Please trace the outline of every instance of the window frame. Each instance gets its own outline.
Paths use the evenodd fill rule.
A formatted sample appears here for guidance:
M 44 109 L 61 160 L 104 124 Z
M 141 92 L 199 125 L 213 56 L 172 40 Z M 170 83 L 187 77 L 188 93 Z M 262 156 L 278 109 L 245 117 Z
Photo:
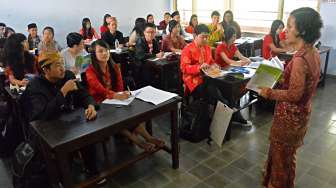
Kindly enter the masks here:
M 245 26 L 241 25 L 242 32 L 246 32 L 259 33 L 265 34 L 269 32 L 270 27 L 257 27 Z M 278 7 L 278 14 L 277 19 L 283 20 L 284 16 L 284 10 L 285 0 L 279 0 Z M 232 10 L 234 0 L 223 0 L 224 2 L 224 10 Z M 197 10 L 197 0 L 192 0 L 192 14 L 196 14 Z M 177 0 L 173 0 L 173 9 L 174 11 L 178 10 L 177 4 Z M 320 12 L 320 8 L 321 0 L 317 0 L 317 11 Z M 285 1 L 289 1 L 291 0 L 287 0 Z M 204 24 L 208 24 L 210 23 L 206 23 Z

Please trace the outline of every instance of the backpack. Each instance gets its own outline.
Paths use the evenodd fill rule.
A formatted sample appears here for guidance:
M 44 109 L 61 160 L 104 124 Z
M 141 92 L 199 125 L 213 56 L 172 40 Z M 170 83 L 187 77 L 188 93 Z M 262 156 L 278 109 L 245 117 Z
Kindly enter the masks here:
M 205 139 L 210 138 L 210 133 L 209 129 L 210 123 L 209 112 L 209 108 L 207 102 L 202 99 L 199 99 L 194 101 L 187 106 L 182 111 L 182 119 L 179 132 L 180 132 L 180 137 L 191 142 L 197 143 Z
M 12 183 L 14 188 L 29 188 L 40 187 L 47 188 L 51 187 L 50 185 L 48 176 L 46 168 L 46 164 L 41 153 L 37 148 L 36 144 L 36 140 L 32 140 L 28 141 L 24 141 L 16 148 L 12 162 L 12 175 L 13 173 Z
M 16 112 L 17 112 L 17 110 L 15 106 L 16 105 L 11 102 L 8 101 L 6 97 L 1 97 L 0 102 L 0 156 L 1 158 L 13 156 L 12 155 L 15 149 L 23 139 L 22 129 L 21 126 L 22 121 L 21 123 L 19 116 Z

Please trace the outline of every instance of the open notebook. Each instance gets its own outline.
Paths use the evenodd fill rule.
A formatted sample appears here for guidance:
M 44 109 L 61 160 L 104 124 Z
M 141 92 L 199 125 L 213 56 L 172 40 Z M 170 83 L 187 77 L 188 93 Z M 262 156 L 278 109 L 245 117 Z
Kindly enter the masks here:
M 131 92 L 132 95 L 127 99 L 125 100 L 109 99 L 105 99 L 102 103 L 106 104 L 123 105 L 128 105 L 136 98 L 137 98 L 146 102 L 152 103 L 155 105 L 157 105 L 166 101 L 172 98 L 177 96 L 177 94 L 169 92 L 164 91 L 153 87 L 151 86 L 147 86 L 142 88 Z

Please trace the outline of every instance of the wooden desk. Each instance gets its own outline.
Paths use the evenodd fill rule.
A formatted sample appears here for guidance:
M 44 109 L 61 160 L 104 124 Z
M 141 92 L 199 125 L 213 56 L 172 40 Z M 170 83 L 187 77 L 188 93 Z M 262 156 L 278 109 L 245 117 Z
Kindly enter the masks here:
M 179 72 L 180 56 L 177 56 L 177 59 L 172 61 L 168 61 L 167 59 L 160 59 L 156 61 L 154 61 L 146 60 L 146 65 L 153 74 L 158 76 L 155 78 L 158 78 L 159 82 L 156 86 L 160 89 L 172 92 L 179 92 Z
M 129 48 L 127 47 L 123 47 L 121 50 L 121 52 L 116 52 L 113 50 L 110 51 L 110 54 L 112 58 L 116 63 L 120 64 L 120 66 L 123 77 L 127 76 L 128 74 L 127 72 L 129 68 L 128 65 L 128 63 L 130 56 Z
M 247 90 L 245 89 L 246 87 L 247 82 L 249 81 L 253 74 L 254 70 L 250 69 L 251 73 L 250 75 L 244 75 L 244 78 L 237 78 L 231 75 L 217 78 L 213 78 L 206 76 L 204 77 L 205 83 L 205 84 L 209 84 L 214 85 L 220 90 L 223 97 L 227 100 L 228 100 L 228 105 L 231 109 L 232 108 L 236 107 L 236 103 L 239 101 L 242 96 L 246 94 Z M 225 137 L 225 140 L 230 140 L 231 136 L 231 134 L 232 124 L 230 123 L 227 130 Z
M 241 38 L 236 40 L 235 43 L 240 52 L 246 57 L 251 57 L 256 55 L 255 52 L 256 49 L 262 49 L 262 43 L 263 39 L 254 37 L 243 37 Z M 216 46 L 222 43 L 221 40 L 220 42 L 216 42 Z
M 57 177 L 57 167 L 59 168 L 62 182 L 65 188 L 70 188 L 74 187 L 74 183 L 71 177 L 70 168 L 68 157 L 70 153 L 84 147 L 98 142 L 116 133 L 122 129 L 130 127 L 146 121 L 156 116 L 166 113 L 170 113 L 171 117 L 171 149 L 167 147 L 164 149 L 172 154 L 172 167 L 176 170 L 179 166 L 179 146 L 178 127 L 179 109 L 181 98 L 176 97 L 157 106 L 135 99 L 131 105 L 119 108 L 112 105 L 108 105 L 102 104 L 96 120 L 92 121 L 86 121 L 84 114 L 84 109 L 79 109 L 69 114 L 65 114 L 58 119 L 50 121 L 38 121 L 32 122 L 32 128 L 39 138 L 44 156 L 47 164 L 50 180 L 53 184 L 57 184 L 57 180 L 53 177 Z M 105 169 L 96 177 L 91 178 L 77 185 L 77 187 L 87 187 L 97 182 L 101 179 L 112 175 L 117 171 L 126 167 L 152 154 L 144 152 L 135 158 L 113 167 Z M 51 157 L 55 154 L 56 162 Z
M 329 57 L 331 49 L 331 47 L 326 46 L 322 46 L 318 49 L 320 54 L 320 55 L 326 53 L 325 64 L 324 63 L 324 68 L 321 67 L 321 75 L 319 83 L 319 85 L 324 86 L 325 84 L 325 80 L 326 78 L 328 65 L 329 61 Z M 286 61 L 290 61 L 292 58 L 294 54 L 285 53 L 281 53 L 277 56 L 279 56 L 279 59 Z M 323 68 L 323 72 L 322 70 Z

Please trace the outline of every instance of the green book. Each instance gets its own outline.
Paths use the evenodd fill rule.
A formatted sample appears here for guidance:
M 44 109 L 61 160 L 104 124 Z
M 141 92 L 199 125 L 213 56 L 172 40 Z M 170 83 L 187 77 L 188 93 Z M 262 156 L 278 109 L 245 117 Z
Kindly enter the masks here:
M 88 54 L 84 56 L 79 56 L 76 58 L 75 65 L 80 71 L 81 73 L 86 71 L 86 70 L 91 63 L 91 58 L 90 54 Z
M 273 88 L 274 86 L 278 81 L 281 77 L 284 67 L 283 68 L 283 63 L 276 57 L 274 58 L 273 58 L 269 61 L 265 60 L 261 62 L 254 75 L 248 83 L 246 87 L 247 89 L 259 92 L 259 88 L 264 87 L 269 88 Z

